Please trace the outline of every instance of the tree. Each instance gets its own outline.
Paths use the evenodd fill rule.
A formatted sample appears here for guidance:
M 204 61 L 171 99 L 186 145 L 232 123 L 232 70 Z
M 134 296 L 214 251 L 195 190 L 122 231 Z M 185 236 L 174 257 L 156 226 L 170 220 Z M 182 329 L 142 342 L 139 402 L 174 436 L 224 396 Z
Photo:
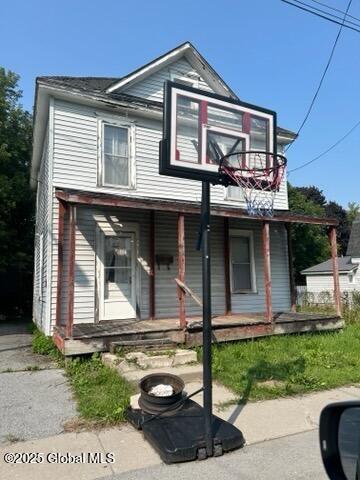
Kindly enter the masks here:
M 296 187 L 299 192 L 303 194 L 306 198 L 306 199 L 311 201 L 321 207 L 325 207 L 325 206 L 327 202 L 325 195 L 324 195 L 322 190 L 321 190 L 317 187 L 313 185 L 312 186 L 304 187 Z
M 348 204 L 347 215 L 348 221 L 351 226 L 352 223 L 359 214 L 360 216 L 360 204 L 356 202 L 349 202 Z
M 300 272 L 304 269 L 328 259 L 330 255 L 330 248 L 326 230 L 323 226 L 304 224 L 294 224 L 292 230 L 292 241 L 294 257 L 294 261 L 295 279 L 298 284 L 305 284 L 305 278 Z M 288 183 L 289 205 L 289 209 L 293 212 L 315 216 L 324 216 L 325 212 L 324 207 L 307 198 L 301 188 L 293 187 Z
M 32 121 L 30 113 L 24 110 L 19 102 L 23 93 L 18 88 L 19 77 L 15 73 L 0 67 L 0 210 L 0 279 L 2 286 L 0 297 L 1 312 L 8 314 L 20 314 L 29 313 L 31 302 L 33 259 L 33 222 L 34 198 L 29 186 L 29 173 L 31 153 Z
M 351 225 L 348 220 L 347 212 L 342 206 L 337 203 L 333 201 L 329 201 L 325 207 L 325 211 L 327 216 L 336 218 L 339 222 L 336 230 L 337 232 L 338 252 L 339 255 L 346 255 L 346 252 L 350 234 Z

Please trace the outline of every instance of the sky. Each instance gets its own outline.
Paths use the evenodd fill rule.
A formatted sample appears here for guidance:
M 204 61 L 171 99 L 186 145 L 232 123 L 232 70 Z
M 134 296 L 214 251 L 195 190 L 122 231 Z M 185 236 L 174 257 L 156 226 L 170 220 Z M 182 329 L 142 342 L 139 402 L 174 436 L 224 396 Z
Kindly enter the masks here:
M 93 76 L 122 76 L 187 40 L 191 42 L 242 100 L 275 110 L 278 114 L 278 125 L 296 132 L 302 121 L 325 66 L 338 30 L 338 26 L 292 7 L 279 0 L 184 0 L 180 1 L 162 0 L 109 0 L 102 2 L 91 0 L 2 0 L 0 18 L 0 65 L 19 74 L 24 108 L 33 110 L 35 77 L 45 75 Z M 360 118 L 360 34 L 347 29 L 343 29 L 333 60 L 312 113 L 299 138 L 287 153 L 290 169 L 295 168 L 321 153 L 347 132 Z M 360 202 L 360 127 L 337 148 L 310 166 L 289 174 L 289 181 L 297 186 L 315 185 L 324 191 L 327 198 L 338 202 L 345 207 L 350 200 Z M 345 11 L 348 0 L 321 0 L 334 7 Z M 349 13 L 360 18 L 360 0 L 354 0 Z

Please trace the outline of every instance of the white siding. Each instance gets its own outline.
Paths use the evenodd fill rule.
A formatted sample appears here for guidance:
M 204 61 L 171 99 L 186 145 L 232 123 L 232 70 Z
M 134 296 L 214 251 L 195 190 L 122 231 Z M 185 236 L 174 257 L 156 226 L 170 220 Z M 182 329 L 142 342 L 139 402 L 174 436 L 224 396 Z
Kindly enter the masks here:
M 159 144 L 162 134 L 162 126 L 160 121 L 130 117 L 126 118 L 88 107 L 55 100 L 54 157 L 54 186 L 63 187 L 123 195 L 130 197 L 140 197 L 189 201 L 200 201 L 201 195 L 201 187 L 200 182 L 159 175 Z M 107 188 L 98 186 L 98 130 L 101 119 L 122 124 L 134 125 L 135 135 L 135 188 Z M 244 207 L 243 201 L 225 199 L 225 189 L 219 185 L 211 188 L 212 203 L 217 204 Z M 275 209 L 288 209 L 286 180 L 284 179 L 280 190 L 276 197 L 275 204 Z
M 50 267 L 48 260 L 49 222 L 50 211 L 49 210 L 51 193 L 49 163 L 49 143 L 47 134 L 44 144 L 40 170 L 38 178 L 35 235 L 34 270 L 33 293 L 33 319 L 39 328 L 46 331 L 47 327 L 48 297 L 48 271 Z
M 144 79 L 137 82 L 121 90 L 125 93 L 144 98 L 148 100 L 158 101 L 163 102 L 163 86 L 165 81 L 173 79 L 172 75 L 176 75 L 177 78 L 182 78 L 195 79 L 196 83 L 195 87 L 208 91 L 213 91 L 209 85 L 203 80 L 185 58 L 179 60 L 172 63 L 167 67 L 163 68 Z
M 307 291 L 312 293 L 317 294 L 321 292 L 328 291 L 332 292 L 334 290 L 333 275 L 307 275 L 306 277 Z M 349 283 L 349 274 L 339 274 L 340 291 L 342 292 L 356 290 L 360 290 L 360 268 L 358 268 L 354 277 L 354 283 Z
M 149 318 L 149 212 L 129 209 L 116 209 L 108 210 L 77 207 L 76 232 L 74 323 L 95 322 L 96 315 L 96 224 L 108 215 L 116 216 L 122 222 L 138 223 L 139 229 L 139 242 L 137 272 L 140 289 L 137 293 L 137 315 L 143 319 Z M 178 276 L 177 239 L 177 214 L 155 212 L 155 253 L 171 255 L 174 261 L 169 268 L 155 265 L 156 318 L 178 318 L 178 302 L 176 285 L 174 279 Z M 287 262 L 286 230 L 282 224 L 275 227 L 271 226 L 271 262 L 273 305 L 274 311 L 290 310 L 289 280 Z M 243 222 L 230 220 L 230 228 L 240 228 L 254 231 L 254 237 L 256 265 L 257 293 L 232 295 L 232 309 L 234 313 L 247 312 L 261 312 L 265 310 L 265 302 L 260 224 L 256 222 Z M 211 242 L 212 256 L 212 306 L 214 314 L 223 314 L 225 308 L 223 241 L 224 235 L 222 218 L 213 217 Z M 201 253 L 195 250 L 199 225 L 199 216 L 185 215 L 186 283 L 201 299 L 202 294 L 201 265 Z M 56 267 L 57 251 L 57 205 L 54 201 L 53 279 L 52 322 L 54 326 L 55 319 L 57 271 Z M 201 315 L 201 310 L 188 295 L 186 301 L 186 312 L 188 316 Z M 66 301 L 63 305 L 63 323 L 66 319 Z M 67 248 L 65 243 L 65 259 L 67 254 Z

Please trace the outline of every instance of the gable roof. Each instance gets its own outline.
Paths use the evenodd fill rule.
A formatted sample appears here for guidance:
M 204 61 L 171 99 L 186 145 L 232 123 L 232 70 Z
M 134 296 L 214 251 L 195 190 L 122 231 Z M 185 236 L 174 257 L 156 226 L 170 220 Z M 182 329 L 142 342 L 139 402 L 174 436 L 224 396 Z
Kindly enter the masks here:
M 353 222 L 352 226 L 348 245 L 347 250 L 347 255 L 350 256 L 355 257 L 359 257 L 360 259 L 360 216 L 359 214 Z
M 301 271 L 301 274 L 305 275 L 310 274 L 321 274 L 332 273 L 332 258 L 323 262 Z M 353 270 L 358 268 L 358 265 L 351 263 L 351 256 L 345 256 L 343 257 L 338 257 L 339 273 L 347 273 Z
M 107 93 L 111 93 L 135 83 L 163 68 L 169 64 L 184 56 L 193 68 L 199 72 L 201 76 L 213 89 L 217 93 L 237 99 L 239 98 L 191 43 L 187 41 L 148 63 L 142 66 L 115 82 L 107 88 Z
M 96 92 L 105 92 L 108 87 L 119 79 L 115 77 L 83 77 L 61 76 L 43 76 L 41 77 L 37 77 L 37 80 L 49 84 L 68 87 L 89 92 L 89 91 Z

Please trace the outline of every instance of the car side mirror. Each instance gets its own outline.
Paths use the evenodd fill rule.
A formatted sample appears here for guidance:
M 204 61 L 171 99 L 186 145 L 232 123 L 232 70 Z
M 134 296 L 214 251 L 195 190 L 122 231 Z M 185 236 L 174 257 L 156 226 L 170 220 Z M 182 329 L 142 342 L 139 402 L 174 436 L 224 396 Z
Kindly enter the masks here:
M 322 457 L 326 472 L 331 480 L 360 480 L 360 401 L 351 401 L 332 404 L 328 405 L 321 413 L 320 420 L 320 445 Z

